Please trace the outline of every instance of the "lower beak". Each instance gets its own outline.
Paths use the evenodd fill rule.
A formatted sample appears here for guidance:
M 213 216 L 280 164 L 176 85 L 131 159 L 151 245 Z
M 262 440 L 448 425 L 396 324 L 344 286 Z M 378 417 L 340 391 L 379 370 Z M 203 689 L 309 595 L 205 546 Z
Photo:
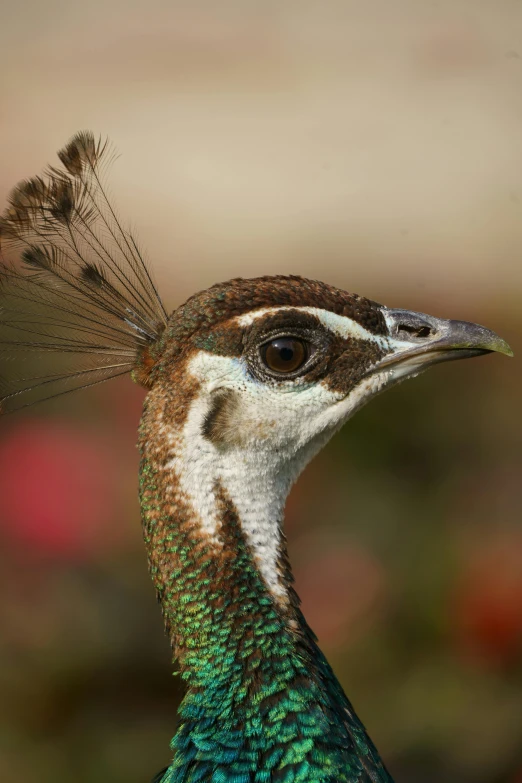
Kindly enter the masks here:
M 383 314 L 389 329 L 391 350 L 376 366 L 373 371 L 387 369 L 394 370 L 394 375 L 403 376 L 417 373 L 435 363 L 477 356 L 492 352 L 496 352 L 513 357 L 513 352 L 507 343 L 494 332 L 480 325 L 471 322 L 439 319 L 425 314 L 408 311 L 383 308 Z

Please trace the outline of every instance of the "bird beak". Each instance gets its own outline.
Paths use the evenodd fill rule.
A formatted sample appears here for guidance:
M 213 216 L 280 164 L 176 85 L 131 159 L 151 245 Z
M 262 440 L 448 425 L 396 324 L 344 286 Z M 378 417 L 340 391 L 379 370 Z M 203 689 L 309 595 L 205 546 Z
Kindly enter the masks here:
M 477 356 L 492 352 L 497 352 L 513 357 L 513 352 L 507 343 L 494 332 L 480 325 L 471 322 L 439 319 L 425 314 L 404 310 L 383 308 L 383 314 L 389 329 L 391 351 L 374 367 L 374 371 L 389 370 L 394 379 L 404 378 L 418 373 L 435 363 Z

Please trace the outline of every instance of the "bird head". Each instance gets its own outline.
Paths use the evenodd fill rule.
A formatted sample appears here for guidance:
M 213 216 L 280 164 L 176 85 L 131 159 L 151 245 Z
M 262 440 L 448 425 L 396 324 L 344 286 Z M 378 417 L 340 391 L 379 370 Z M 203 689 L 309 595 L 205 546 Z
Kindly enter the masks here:
M 495 333 L 477 324 L 442 319 L 402 309 L 391 309 L 360 296 L 351 294 L 319 282 L 296 277 L 266 277 L 249 280 L 239 279 L 215 286 L 195 296 L 173 313 L 157 350 L 158 358 L 151 375 L 151 384 L 161 387 L 165 402 L 165 422 L 187 420 L 193 442 L 205 442 L 207 448 L 240 460 L 249 456 L 279 470 L 290 463 L 289 478 L 294 479 L 306 463 L 355 411 L 381 391 L 440 362 L 481 355 L 494 351 L 511 355 L 510 347 Z

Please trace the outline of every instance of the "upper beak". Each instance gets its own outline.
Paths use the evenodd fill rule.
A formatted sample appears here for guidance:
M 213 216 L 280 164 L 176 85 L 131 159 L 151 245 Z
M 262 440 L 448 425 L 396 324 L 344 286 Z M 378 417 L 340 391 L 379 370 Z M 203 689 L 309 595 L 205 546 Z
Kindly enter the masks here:
M 404 310 L 383 308 L 383 314 L 389 329 L 392 352 L 387 354 L 376 366 L 376 370 L 386 367 L 396 370 L 401 376 L 416 373 L 433 363 L 477 356 L 492 352 L 497 352 L 513 357 L 513 352 L 507 343 L 494 332 L 480 325 L 471 322 L 439 319 L 429 315 Z

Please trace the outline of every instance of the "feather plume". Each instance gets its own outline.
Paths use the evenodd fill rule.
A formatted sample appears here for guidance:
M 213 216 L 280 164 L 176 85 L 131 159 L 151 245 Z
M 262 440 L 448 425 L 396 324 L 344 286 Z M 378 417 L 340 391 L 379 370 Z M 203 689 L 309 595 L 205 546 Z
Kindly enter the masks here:
M 0 409 L 3 413 L 132 371 L 148 348 L 160 338 L 167 321 L 167 315 L 136 240 L 120 221 L 108 198 L 103 179 L 103 170 L 113 157 L 108 141 L 98 140 L 89 132 L 79 132 L 57 153 L 63 168 L 48 166 L 43 175 L 21 182 L 8 197 L 8 205 L 0 221 L 0 248 L 3 263 L 0 269 Z M 4 250 L 19 251 L 17 263 L 5 259 Z

